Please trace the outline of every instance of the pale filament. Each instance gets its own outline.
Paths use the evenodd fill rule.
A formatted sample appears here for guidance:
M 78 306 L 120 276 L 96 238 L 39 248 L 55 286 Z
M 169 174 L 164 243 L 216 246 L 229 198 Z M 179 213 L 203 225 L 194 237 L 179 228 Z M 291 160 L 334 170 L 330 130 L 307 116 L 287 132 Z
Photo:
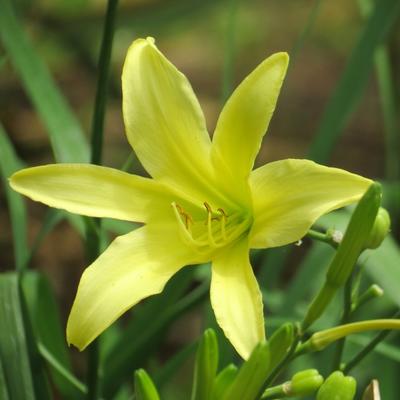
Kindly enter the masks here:
M 226 214 L 222 208 L 218 208 L 217 210 L 221 215 L 221 231 L 222 237 L 225 241 L 227 240 L 225 228 L 226 226 L 227 215 Z
M 185 238 L 189 245 L 190 245 L 202 254 L 201 247 L 206 248 L 205 250 L 220 248 L 224 246 L 228 240 L 234 239 L 243 228 L 245 222 L 237 225 L 234 223 L 230 232 L 232 233 L 228 236 L 226 230 L 228 216 L 222 208 L 218 208 L 217 211 L 219 215 L 215 216 L 210 205 L 206 202 L 203 203 L 207 213 L 207 217 L 205 221 L 207 228 L 207 232 L 200 236 L 201 237 L 194 238 L 192 231 L 192 226 L 194 223 L 193 219 L 181 206 L 174 202 L 170 205 L 172 205 L 177 221 Z M 212 227 L 212 221 L 220 221 L 220 230 L 221 236 L 220 240 L 216 240 Z
M 217 245 L 214 239 L 212 231 L 212 219 L 213 219 L 211 206 L 206 202 L 204 202 L 204 205 L 206 209 L 208 214 L 207 217 L 207 223 L 208 239 L 213 247 L 216 247 Z

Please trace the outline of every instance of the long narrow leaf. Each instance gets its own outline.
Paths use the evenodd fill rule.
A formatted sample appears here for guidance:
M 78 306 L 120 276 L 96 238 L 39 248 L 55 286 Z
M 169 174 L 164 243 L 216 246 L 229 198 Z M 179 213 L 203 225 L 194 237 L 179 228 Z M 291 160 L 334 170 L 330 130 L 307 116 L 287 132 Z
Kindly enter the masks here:
M 29 347 L 25 331 L 19 293 L 18 280 L 17 275 L 13 273 L 8 273 L 0 275 L 0 319 L 2 326 L 0 333 L 0 358 L 4 370 L 4 374 L 7 384 L 7 390 L 11 399 L 35 400 L 35 396 L 34 385 L 29 358 Z
M 374 53 L 376 49 L 386 37 L 394 23 L 400 11 L 400 2 L 397 0 L 381 0 L 376 2 L 376 7 L 368 20 L 356 46 L 351 54 L 342 76 L 332 96 L 327 105 L 309 153 L 309 157 L 318 162 L 326 162 L 330 155 L 339 136 L 342 132 L 356 107 L 363 93 L 363 91 L 368 81 L 373 64 Z
M 4 372 L 3 363 L 2 365 L 1 357 L 0 359 L 0 400 L 8 400 L 10 399 L 7 388 L 6 378 Z
M 86 162 L 89 158 L 88 146 L 80 126 L 65 99 L 56 86 L 46 67 L 36 53 L 17 20 L 14 12 L 11 0 L 0 0 L 0 38 L 15 68 L 19 74 L 26 90 L 47 128 L 56 160 L 60 162 Z
M 28 257 L 27 234 L 27 220 L 25 204 L 21 196 L 15 192 L 9 187 L 8 178 L 16 171 L 22 167 L 22 163 L 18 158 L 8 137 L 3 127 L 0 122 L 0 173 L 4 184 L 5 192 L 7 197 L 12 226 L 14 250 L 16 268 L 20 270 L 24 269 Z
M 35 336 L 51 355 L 62 365 L 65 370 L 71 372 L 71 368 L 68 356 L 64 331 L 61 326 L 60 317 L 57 309 L 55 297 L 46 278 L 35 271 L 30 271 L 22 276 L 22 287 L 28 309 L 28 313 Z M 77 389 L 75 385 L 71 385 L 59 371 L 58 369 L 50 367 L 50 370 L 54 383 L 65 399 L 78 399 L 82 397 L 82 391 Z

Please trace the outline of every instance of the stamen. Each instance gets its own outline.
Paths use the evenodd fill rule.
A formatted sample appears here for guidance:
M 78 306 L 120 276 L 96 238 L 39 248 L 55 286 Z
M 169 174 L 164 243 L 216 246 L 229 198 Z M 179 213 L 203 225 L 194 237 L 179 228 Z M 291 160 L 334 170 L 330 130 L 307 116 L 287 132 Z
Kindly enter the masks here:
M 219 207 L 217 211 L 221 214 L 221 234 L 224 241 L 226 241 L 227 240 L 226 231 L 225 229 L 226 225 L 227 216 L 223 209 Z
M 211 243 L 212 246 L 215 247 L 217 246 L 213 236 L 212 229 L 212 210 L 210 205 L 206 202 L 204 202 L 204 205 L 206 209 L 208 214 L 207 217 L 207 225 L 208 239 Z
M 178 225 L 183 233 L 184 237 L 189 245 L 196 251 L 200 254 L 206 254 L 206 251 L 201 251 L 200 247 L 208 245 L 205 243 L 197 240 L 193 238 L 190 227 L 189 222 L 193 222 L 191 216 L 184 211 L 183 208 L 174 202 L 172 202 L 171 205 L 174 211 L 178 224 Z M 185 219 L 185 224 L 182 219 L 182 215 Z

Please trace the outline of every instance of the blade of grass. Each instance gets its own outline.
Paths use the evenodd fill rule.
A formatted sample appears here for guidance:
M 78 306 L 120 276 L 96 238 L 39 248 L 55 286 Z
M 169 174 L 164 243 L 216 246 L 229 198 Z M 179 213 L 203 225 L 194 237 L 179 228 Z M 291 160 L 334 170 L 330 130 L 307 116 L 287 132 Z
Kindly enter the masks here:
M 50 139 L 56 160 L 60 162 L 84 162 L 89 160 L 89 149 L 80 125 L 71 110 L 66 100 L 56 86 L 46 67 L 33 48 L 15 15 L 11 0 L 0 0 L 0 38 L 14 66 L 20 77 L 29 96 L 45 125 Z
M 27 231 L 27 221 L 26 208 L 22 196 L 12 190 L 8 183 L 8 178 L 16 171 L 21 168 L 23 164 L 18 158 L 10 141 L 3 127 L 0 122 L 0 171 L 6 193 L 11 220 L 14 250 L 14 257 L 17 270 L 21 272 L 25 269 L 28 258 Z
M 55 226 L 65 218 L 65 214 L 61 211 L 53 208 L 49 208 L 44 216 L 42 225 L 34 240 L 30 249 L 29 256 L 30 261 L 36 253 L 40 246 L 43 241 L 46 237 L 55 227 Z
M 3 365 L 0 356 L 0 400 L 8 400 L 10 399 L 7 388 L 6 377 L 5 377 Z
M 0 357 L 2 364 L 8 392 L 11 399 L 35 400 L 35 394 L 30 362 L 29 357 L 29 348 L 25 331 L 20 299 L 19 294 L 18 276 L 14 273 L 0 274 L 0 320 L 2 323 L 2 328 L 0 331 Z
M 392 180 L 400 179 L 400 162 L 398 156 L 398 150 L 400 145 L 398 135 L 400 128 L 397 117 L 396 109 L 395 88 L 389 53 L 387 44 L 381 44 L 376 50 L 374 55 L 375 65 L 379 88 L 385 133 L 385 174 L 387 179 Z M 369 17 L 373 9 L 375 3 L 370 0 L 360 0 L 358 1 L 361 12 L 364 17 Z
M 349 58 L 344 71 L 325 109 L 318 129 L 308 154 L 309 158 L 322 163 L 328 160 L 337 140 L 342 132 L 356 107 L 362 95 L 369 78 L 373 63 L 374 52 L 387 36 L 395 22 L 400 10 L 400 2 L 397 0 L 382 0 L 377 2 L 374 11 L 366 23 L 358 41 Z
M 61 373 L 57 366 L 62 366 L 63 371 L 68 371 L 71 376 L 71 368 L 66 345 L 64 330 L 61 325 L 61 322 L 54 295 L 50 285 L 46 278 L 42 275 L 35 271 L 29 271 L 22 276 L 21 282 L 23 292 L 27 305 L 29 318 L 32 326 L 35 337 L 46 351 L 46 355 L 50 355 L 59 363 L 56 367 L 50 364 L 50 371 L 54 383 L 63 398 L 68 399 L 79 399 L 83 398 L 82 391 L 65 379 L 65 374 Z M 43 357 L 43 352 L 39 349 Z
M 41 355 L 47 362 L 53 371 L 57 372 L 58 376 L 58 382 L 57 387 L 62 395 L 64 399 L 78 399 L 83 398 L 87 391 L 86 386 L 81 382 L 72 374 L 70 370 L 65 368 L 65 365 L 60 362 L 43 344 L 39 342 L 38 345 L 39 351 Z M 69 387 L 68 392 L 74 392 L 73 396 L 68 395 L 65 390 L 60 389 L 61 385 L 63 387 Z

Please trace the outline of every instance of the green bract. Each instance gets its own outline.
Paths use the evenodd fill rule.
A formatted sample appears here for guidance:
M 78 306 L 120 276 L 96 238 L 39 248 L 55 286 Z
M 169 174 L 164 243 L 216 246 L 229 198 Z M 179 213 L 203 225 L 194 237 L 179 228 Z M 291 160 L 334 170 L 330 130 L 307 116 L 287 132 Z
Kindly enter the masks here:
M 128 140 L 152 179 L 140 177 L 109 168 L 83 164 L 50 165 L 22 170 L 11 177 L 11 185 L 15 190 L 45 204 L 83 215 L 113 218 L 144 223 L 144 226 L 116 239 L 108 248 L 83 274 L 67 325 L 67 340 L 82 350 L 123 313 L 144 298 L 160 292 L 170 277 L 186 265 L 212 262 L 211 301 L 218 323 L 241 356 L 247 358 L 256 345 L 265 339 L 262 297 L 249 261 L 249 249 L 281 246 L 299 240 L 318 217 L 325 213 L 358 200 L 370 184 L 369 180 L 339 169 L 325 167 L 306 160 L 285 160 L 272 162 L 252 171 L 255 159 L 273 113 L 288 64 L 288 54 L 277 53 L 263 61 L 236 89 L 223 108 L 211 142 L 200 106 L 187 79 L 158 50 L 152 38 L 136 40 L 129 49 L 122 74 L 123 112 Z

